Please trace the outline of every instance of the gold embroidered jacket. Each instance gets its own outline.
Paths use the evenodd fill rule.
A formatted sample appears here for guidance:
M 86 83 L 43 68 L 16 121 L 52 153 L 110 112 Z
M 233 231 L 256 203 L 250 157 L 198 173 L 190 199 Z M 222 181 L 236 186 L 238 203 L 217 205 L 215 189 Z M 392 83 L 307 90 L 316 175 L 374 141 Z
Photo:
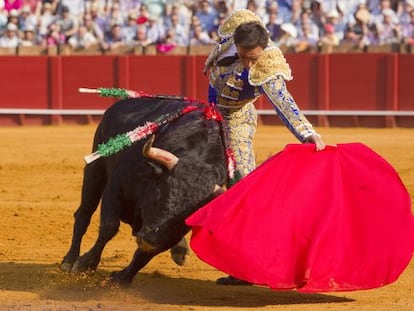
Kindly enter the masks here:
M 311 135 L 316 133 L 311 124 L 299 109 L 296 103 L 286 87 L 285 80 L 291 80 L 292 78 L 290 66 L 288 64 L 280 49 L 271 42 L 250 69 L 245 69 L 239 59 L 227 66 L 220 66 L 216 63 L 230 51 L 235 50 L 234 43 L 232 36 L 236 27 L 242 23 L 249 21 L 256 21 L 261 23 L 261 19 L 252 12 L 248 10 L 241 10 L 234 13 L 219 29 L 219 34 L 222 39 L 216 46 L 210 54 L 206 61 L 206 70 L 210 69 L 209 82 L 209 101 L 215 103 L 220 107 L 229 108 L 229 111 L 240 109 L 245 105 L 252 102 L 262 94 L 264 94 L 272 104 L 280 118 L 294 135 L 302 142 L 306 140 Z

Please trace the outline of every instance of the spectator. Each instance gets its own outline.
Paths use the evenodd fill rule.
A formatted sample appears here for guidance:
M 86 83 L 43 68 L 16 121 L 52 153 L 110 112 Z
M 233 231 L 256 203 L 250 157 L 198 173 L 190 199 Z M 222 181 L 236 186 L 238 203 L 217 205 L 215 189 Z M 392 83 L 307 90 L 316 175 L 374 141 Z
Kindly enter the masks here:
M 159 20 L 159 18 L 152 16 L 150 16 L 148 20 L 147 30 L 146 35 L 147 33 L 147 37 L 151 44 L 156 44 L 162 42 L 164 39 L 166 34 L 166 30 L 164 26 Z
M 369 26 L 368 37 L 368 45 L 371 46 L 379 46 L 382 44 L 380 36 L 380 33 L 376 24 L 374 23 Z
M 258 11 L 259 11 L 258 7 L 255 0 L 248 0 L 246 5 L 246 9 L 247 9 L 253 12 L 257 15 L 260 15 Z
M 235 11 L 242 9 L 246 9 L 248 0 L 231 0 L 229 4 L 229 8 L 230 7 L 232 12 Z
M 40 14 L 38 18 L 37 17 L 39 24 L 38 26 L 39 30 L 39 35 L 42 36 L 46 36 L 46 35 L 48 31 L 48 26 L 54 21 L 55 17 L 53 14 L 52 7 L 51 3 L 47 2 L 44 2 L 41 7 L 40 12 L 37 14 Z
M 343 40 L 342 39 L 341 43 L 352 45 L 361 48 L 363 48 L 369 44 L 368 36 L 369 28 L 369 23 L 371 19 L 371 16 L 365 5 L 360 5 L 357 10 L 354 14 L 354 18 L 355 22 L 351 22 L 347 24 Z
M 121 26 L 117 24 L 113 24 L 115 25 L 112 25 L 110 33 L 107 35 L 104 44 L 104 50 L 107 51 L 114 50 L 118 48 L 126 45 L 125 37 L 123 35 Z
M 405 0 L 403 6 L 403 7 L 399 15 L 399 24 L 402 26 L 408 24 L 412 23 L 411 22 L 410 14 L 413 9 L 414 11 L 414 0 Z
M 148 8 L 145 4 L 142 4 L 140 7 L 137 20 L 137 24 L 142 25 L 146 24 L 148 21 L 150 14 Z
M 279 14 L 279 9 L 277 3 L 278 2 L 271 2 L 271 3 L 267 5 L 265 9 L 265 12 L 262 17 L 261 15 L 263 21 L 265 24 L 269 23 L 270 17 L 268 16 L 272 13 L 276 14 L 279 20 L 279 24 L 281 24 L 284 22 Z
M 325 17 L 325 26 L 326 24 L 330 24 L 334 27 L 335 37 L 336 37 L 340 40 L 344 39 L 343 38 L 346 27 L 346 25 L 343 21 L 343 17 L 339 14 L 337 10 L 333 10 L 333 11 L 328 12 Z M 324 33 L 326 33 L 326 29 L 324 25 Z
M 111 0 L 85 0 L 85 11 L 91 13 L 92 10 L 95 10 L 97 15 L 104 15 L 109 14 L 110 10 L 110 9 L 112 6 L 113 1 Z
M 212 29 L 209 33 L 210 38 L 211 38 L 214 40 L 218 40 L 219 38 L 218 31 L 219 27 L 223 24 L 227 17 L 227 15 L 223 13 L 220 13 L 217 18 L 214 25 L 213 30 Z
M 70 14 L 70 8 L 66 6 L 62 6 L 59 16 L 56 17 L 55 22 L 55 23 L 59 25 L 61 31 L 65 36 L 66 40 L 67 40 L 73 35 L 77 32 L 78 27 L 79 19 Z
M 113 31 L 113 26 L 116 25 L 123 25 L 124 23 L 124 18 L 122 13 L 119 8 L 119 3 L 115 2 L 114 2 L 111 7 L 109 13 L 106 17 L 106 22 L 105 24 L 106 28 L 104 32 L 106 36 L 111 36 L 111 32 Z M 137 22 L 137 23 L 141 23 L 139 21 L 140 16 L 139 15 Z M 141 6 L 140 10 L 142 10 L 144 6 Z
M 246 7 L 248 9 L 252 11 L 261 17 L 265 17 L 266 15 L 266 9 L 267 7 L 266 0 L 248 0 Z M 254 12 L 253 10 L 254 8 Z
M 323 15 L 325 15 L 329 12 L 336 10 L 337 10 L 337 0 L 319 0 L 316 2 L 319 2 L 321 11 Z
M 391 9 L 385 9 L 382 11 L 383 19 L 383 23 L 375 23 L 378 28 L 379 32 L 380 44 L 393 44 L 400 43 L 401 37 L 401 30 L 399 24 L 394 22 L 395 20 L 395 12 Z
M 367 8 L 371 13 L 375 12 L 380 6 L 380 1 L 382 0 L 367 0 L 366 2 Z
M 228 16 L 230 14 L 231 10 L 226 2 L 227 1 L 219 0 L 218 0 L 215 5 L 215 9 L 217 13 L 217 15 L 223 14 L 224 16 Z
M 43 45 L 49 47 L 59 47 L 65 44 L 66 40 L 66 39 L 59 26 L 55 23 L 51 23 L 48 27 L 47 33 L 42 39 Z
M 386 10 L 388 15 L 391 15 L 391 20 L 392 18 L 393 23 L 398 23 L 398 18 L 396 13 L 391 7 L 391 1 L 389 0 L 381 0 L 378 7 L 374 10 L 371 13 L 371 23 L 375 23 L 378 25 L 377 26 L 383 23 L 384 21 L 384 16 L 383 11 Z
M 22 9 L 26 6 L 29 7 L 31 15 L 36 13 L 38 9 L 40 9 L 42 2 L 38 0 L 23 0 L 23 4 Z
M 31 25 L 27 25 L 29 26 L 26 26 L 23 32 L 23 34 L 19 44 L 20 46 L 24 46 L 26 47 L 31 46 L 35 46 L 39 45 L 39 42 L 37 36 L 35 32 L 35 28 Z
M 22 8 L 23 4 L 23 0 L 4 0 L 4 9 L 8 12 L 12 11 L 10 10 L 14 10 L 18 11 Z
M 328 23 L 324 25 L 324 33 L 320 38 L 317 44 L 321 47 L 326 47 L 328 51 L 331 51 L 333 46 L 338 46 L 341 40 L 335 31 L 335 28 L 333 24 Z
M 109 32 L 110 27 L 108 23 L 108 19 L 107 19 L 104 11 L 100 11 L 100 7 L 98 4 L 94 3 L 90 8 L 89 12 L 92 20 L 95 25 L 98 26 L 103 34 L 107 31 Z
M 139 25 L 136 29 L 136 34 L 133 41 L 131 42 L 133 45 L 145 47 L 151 44 L 152 43 L 150 39 L 148 38 L 147 34 L 147 30 L 145 26 L 143 25 Z M 127 44 L 129 44 L 128 41 Z
M 311 11 L 309 10 L 303 10 L 300 16 L 300 20 L 298 22 L 295 26 L 299 29 L 303 29 L 304 25 L 307 25 L 308 29 L 311 33 L 311 36 L 317 39 L 319 38 L 319 35 L 320 31 L 319 27 L 311 17 Z
M 93 19 L 91 14 L 89 13 L 85 13 L 82 20 L 82 24 L 86 27 L 88 32 L 92 33 L 97 40 L 100 44 L 103 44 L 104 40 L 104 35 L 103 31 L 99 25 Z
M 281 48 L 285 47 L 288 51 L 292 51 L 295 49 L 297 42 L 297 37 L 298 35 L 296 27 L 293 24 L 289 23 L 285 23 L 281 25 L 282 34 L 278 42 L 276 42 Z
M 17 32 L 18 28 L 15 24 L 9 23 L 6 27 L 6 32 L 0 38 L 0 47 L 14 48 L 18 46 L 19 44 L 19 38 Z
M 269 37 L 273 42 L 277 42 L 281 36 L 282 34 L 281 27 L 282 21 L 279 19 L 277 10 L 271 10 L 273 11 L 269 11 L 269 19 L 266 25 L 266 29 L 267 29 L 269 33 Z
M 0 2 L 0 35 L 2 34 L 5 29 L 8 22 L 8 13 L 4 8 L 4 4 L 1 4 Z
M 207 32 L 211 32 L 214 28 L 214 25 L 218 15 L 217 13 L 208 0 L 200 0 L 199 2 L 199 6 L 195 13 L 196 17 L 197 16 L 201 23 L 203 27 Z
M 138 10 L 141 5 L 141 3 L 144 1 L 140 0 L 118 0 L 121 13 L 122 12 L 133 12 L 137 15 L 138 14 Z
M 298 0 L 293 0 L 292 3 L 292 8 L 289 15 L 288 13 L 288 16 L 285 12 L 283 19 L 284 23 L 290 23 L 296 26 L 299 25 L 301 16 L 303 10 L 302 9 L 301 2 Z M 310 14 L 309 12 L 308 10 L 308 14 Z
M 403 41 L 411 46 L 411 51 L 413 51 L 414 41 L 414 9 L 410 11 L 410 23 L 403 26 L 402 32 L 403 40 Z
M 295 51 L 298 52 L 302 52 L 311 51 L 315 49 L 319 40 L 319 35 L 315 36 L 311 28 L 311 24 L 307 23 L 303 23 L 305 24 L 302 24 L 301 28 L 298 32 L 298 34 Z
M 161 43 L 157 44 L 156 48 L 159 54 L 160 53 L 166 53 L 176 48 L 178 44 L 176 39 L 175 36 L 176 35 L 174 29 L 168 29 L 166 33 L 166 35 L 164 39 Z
M 19 19 L 19 12 L 15 9 L 13 9 L 9 11 L 8 22 L 6 23 L 11 23 L 16 25 L 18 28 L 18 29 L 20 28 Z
M 297 14 L 298 18 L 300 13 L 301 7 L 301 1 L 295 0 L 277 0 L 277 2 L 279 10 L 279 14 L 281 17 L 284 23 L 288 22 L 295 23 L 295 19 L 293 18 L 292 20 L 292 14 Z M 292 9 L 295 5 L 296 9 Z
M 163 17 L 166 20 L 166 26 L 171 17 L 171 15 L 177 15 L 179 24 L 180 24 L 186 29 L 190 28 L 189 27 L 190 22 L 189 21 L 191 20 L 192 16 L 188 10 L 182 8 L 186 6 L 175 4 L 169 6 L 168 9 Z
M 189 37 L 189 30 L 183 27 L 179 22 L 179 18 L 177 14 L 172 14 L 170 17 L 169 22 L 169 26 L 165 26 L 168 30 L 172 30 L 171 34 L 171 40 L 178 46 L 186 46 L 188 45 Z
M 77 30 L 76 34 L 75 34 L 69 38 L 68 43 L 74 50 L 83 49 L 85 49 L 98 43 L 97 39 L 94 37 L 92 33 L 88 32 L 87 28 L 83 25 L 80 25 Z
M 214 40 L 210 38 L 209 34 L 202 28 L 201 24 L 198 24 L 194 25 L 191 33 L 190 44 L 191 45 L 193 46 L 204 45 L 214 44 L 215 42 Z
M 84 13 L 85 5 L 85 0 L 60 0 L 60 4 L 64 7 L 67 7 L 71 16 L 77 18 L 78 20 L 79 21 L 82 17 Z
M 137 16 L 135 12 L 131 11 L 128 15 L 126 23 L 122 25 L 122 34 L 125 39 L 126 44 L 133 44 L 137 35 Z M 144 28 L 145 30 L 145 25 Z
M 20 29 L 24 30 L 28 28 L 32 28 L 34 29 L 38 24 L 38 22 L 36 16 L 32 13 L 29 5 L 24 5 L 21 10 L 19 18 L 19 21 Z
M 355 19 L 354 15 L 358 8 L 361 4 L 366 5 L 365 1 L 357 0 L 338 0 L 337 7 L 338 11 L 342 17 L 344 23 L 346 24 L 355 23 Z
M 320 1 L 312 1 L 311 4 L 310 8 L 310 12 L 309 16 L 310 18 L 316 26 L 317 28 L 318 34 L 322 31 L 323 27 L 324 18 L 322 9 Z M 301 17 L 302 19 L 302 15 L 303 15 L 302 13 Z M 314 29 L 311 31 L 315 31 Z

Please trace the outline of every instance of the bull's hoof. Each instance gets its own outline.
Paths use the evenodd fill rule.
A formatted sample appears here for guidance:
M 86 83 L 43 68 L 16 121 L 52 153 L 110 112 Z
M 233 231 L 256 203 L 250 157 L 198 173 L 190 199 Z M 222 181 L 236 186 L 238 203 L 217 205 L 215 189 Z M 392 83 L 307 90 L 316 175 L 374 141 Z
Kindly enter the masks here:
M 92 264 L 94 263 L 89 264 L 85 264 L 86 260 L 82 260 L 83 258 L 84 257 L 79 257 L 73 265 L 71 271 L 73 273 L 80 273 L 90 271 L 95 271 L 97 268 L 97 264 Z
M 123 287 L 127 287 L 132 283 L 133 277 L 132 278 L 123 271 L 125 270 L 121 270 L 121 271 L 111 273 L 109 281 L 112 283 L 114 283 Z
M 73 263 L 69 262 L 62 262 L 61 266 L 60 264 L 60 269 L 66 272 L 70 272 L 72 271 Z
M 87 271 L 87 269 L 81 265 L 77 260 L 73 265 L 71 270 L 70 271 L 70 272 L 75 273 L 79 273 Z
M 180 246 L 175 246 L 169 251 L 171 252 L 171 256 L 173 260 L 177 265 L 182 266 L 185 264 L 187 255 L 188 253 L 188 248 Z

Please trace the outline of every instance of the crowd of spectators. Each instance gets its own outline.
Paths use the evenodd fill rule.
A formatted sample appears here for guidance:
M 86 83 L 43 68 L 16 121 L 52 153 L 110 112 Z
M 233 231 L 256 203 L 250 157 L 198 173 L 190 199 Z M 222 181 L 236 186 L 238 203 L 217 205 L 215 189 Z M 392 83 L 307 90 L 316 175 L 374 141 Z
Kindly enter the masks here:
M 230 13 L 238 9 L 247 8 L 255 12 L 263 18 L 272 40 L 281 46 L 290 47 L 298 51 L 323 45 L 334 46 L 349 44 L 360 47 L 400 43 L 414 45 L 414 0 L 240 0 L 227 1 L 217 0 L 53 0 L 0 0 L 0 47 L 11 47 L 40 45 L 46 47 L 67 45 L 74 49 L 82 49 L 96 44 L 104 51 L 113 50 L 120 46 L 156 46 L 159 52 L 165 52 L 177 46 L 211 45 L 218 39 L 217 29 Z

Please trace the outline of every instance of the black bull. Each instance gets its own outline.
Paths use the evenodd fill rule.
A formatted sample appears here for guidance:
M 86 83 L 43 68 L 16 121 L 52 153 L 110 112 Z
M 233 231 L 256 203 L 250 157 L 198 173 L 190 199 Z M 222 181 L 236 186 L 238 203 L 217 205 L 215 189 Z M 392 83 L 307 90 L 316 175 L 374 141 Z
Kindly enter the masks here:
M 97 268 L 105 245 L 115 236 L 122 221 L 130 225 L 137 240 L 138 246 L 131 262 L 126 268 L 111 275 L 111 280 L 125 284 L 130 283 L 138 271 L 146 265 L 154 256 L 173 247 L 183 239 L 189 228 L 184 222 L 187 217 L 217 195 L 218 186 L 224 185 L 227 181 L 225 146 L 218 121 L 204 117 L 204 104 L 183 100 L 159 98 L 132 98 L 117 102 L 106 111 L 95 133 L 93 151 L 101 144 L 121 133 L 125 133 L 149 121 L 157 120 L 161 116 L 178 110 L 189 105 L 196 105 L 198 109 L 183 115 L 179 118 L 160 127 L 155 133 L 154 146 L 168 151 L 177 157 L 178 161 L 174 167 L 166 167 L 156 159 L 147 158 L 143 154 L 144 145 L 149 139 L 144 139 L 111 156 L 99 159 L 85 166 L 83 181 L 81 203 L 76 212 L 71 246 L 62 263 L 61 267 L 66 271 L 79 272 Z M 95 244 L 85 255 L 79 256 L 82 238 L 86 231 L 92 215 L 98 206 L 101 199 L 101 209 L 99 234 Z

